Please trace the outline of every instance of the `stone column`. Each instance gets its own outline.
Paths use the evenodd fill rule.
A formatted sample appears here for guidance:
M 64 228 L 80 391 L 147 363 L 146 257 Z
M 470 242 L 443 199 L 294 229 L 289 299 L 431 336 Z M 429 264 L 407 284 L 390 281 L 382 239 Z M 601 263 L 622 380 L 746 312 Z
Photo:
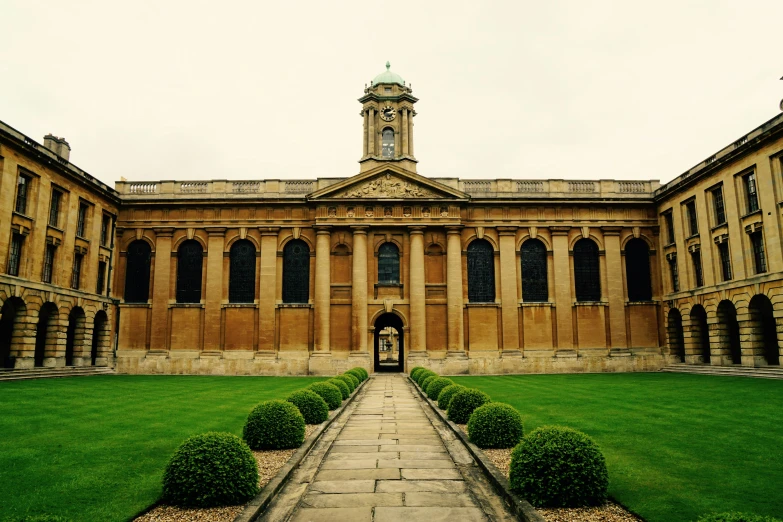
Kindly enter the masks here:
M 277 250 L 279 227 L 259 227 L 261 235 L 261 251 L 260 262 L 258 311 L 259 317 L 259 335 L 258 352 L 275 352 L 276 304 L 276 294 Z
M 368 133 L 369 129 L 368 122 L 368 111 L 364 110 L 363 113 L 363 153 L 362 157 L 366 157 L 368 154 Z
M 330 352 L 330 259 L 331 235 L 328 227 L 317 229 L 315 271 L 315 286 L 314 290 L 315 306 L 314 312 L 315 318 L 315 352 Z
M 460 227 L 447 227 L 447 306 L 448 336 L 447 347 L 449 356 L 455 356 L 464 355 L 463 299 L 462 256 Z
M 555 310 L 556 316 L 557 350 L 569 350 L 574 348 L 572 309 L 571 275 L 568 237 L 569 227 L 563 226 L 561 227 L 551 227 L 553 247 L 554 280 L 555 294 Z
M 367 336 L 368 332 L 368 285 L 367 262 L 367 227 L 353 227 L 352 278 L 352 351 L 358 355 L 366 355 L 368 350 Z
M 413 111 L 410 109 L 408 119 L 408 154 L 413 157 L 414 155 L 413 127 Z
M 410 352 L 426 352 L 427 348 L 426 324 L 425 277 L 424 242 L 423 231 L 424 227 L 410 227 L 409 283 L 410 309 L 411 347 Z
M 13 328 L 11 336 L 11 355 L 15 357 L 14 369 L 28 369 L 34 367 L 34 359 L 36 343 L 37 325 L 39 318 L 39 311 L 26 307 L 22 309 L 17 308 L 16 315 L 14 319 Z
M 157 351 L 168 350 L 169 344 L 169 332 L 168 328 L 169 318 L 169 311 L 168 307 L 170 298 L 171 255 L 173 228 L 156 228 L 155 258 L 151 314 L 151 326 L 150 351 Z
M 221 304 L 223 297 L 223 278 L 225 234 L 226 228 L 220 227 L 208 227 L 207 266 L 205 296 L 204 325 L 204 351 L 218 351 L 222 350 L 221 341 Z
M 401 110 L 402 114 L 402 155 L 409 155 L 409 134 L 408 121 L 409 117 L 407 108 L 404 108 Z
M 367 136 L 368 140 L 368 155 L 375 155 L 375 109 L 371 107 L 368 111 L 369 127 L 369 131 Z
M 517 285 L 517 262 L 515 245 L 516 227 L 498 227 L 500 239 L 500 264 L 502 336 L 503 343 L 502 348 L 504 352 L 513 351 L 519 352 L 519 317 Z
M 624 272 L 622 266 L 620 240 L 621 227 L 602 227 L 605 245 L 606 276 L 607 284 L 606 294 L 609 305 L 609 322 L 611 331 L 610 344 L 611 350 L 628 348 L 625 323 L 625 301 L 623 285 Z

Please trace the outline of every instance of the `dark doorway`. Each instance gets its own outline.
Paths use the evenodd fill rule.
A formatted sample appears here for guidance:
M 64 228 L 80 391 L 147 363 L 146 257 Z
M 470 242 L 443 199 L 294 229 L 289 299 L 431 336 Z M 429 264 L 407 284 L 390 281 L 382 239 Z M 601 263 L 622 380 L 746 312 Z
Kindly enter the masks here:
M 3 305 L 0 320 L 0 363 L 4 369 L 13 369 L 15 364 L 15 357 L 12 356 L 11 349 L 14 328 L 20 311 L 24 310 L 24 303 L 16 298 L 9 298 Z
M 56 327 L 56 321 L 58 312 L 56 306 L 52 303 L 46 303 L 40 308 L 39 317 L 36 330 L 36 339 L 34 355 L 34 367 L 43 367 L 48 344 L 54 344 L 49 341 L 49 337 L 55 338 L 56 333 L 52 330 Z
M 741 364 L 741 348 L 739 330 L 736 309 L 733 303 L 727 299 L 719 303 L 717 311 L 719 329 L 720 347 L 723 354 L 728 349 L 730 359 L 732 364 Z
M 701 305 L 697 305 L 692 308 L 690 313 L 691 321 L 691 336 L 697 356 L 701 356 L 703 363 L 710 364 L 711 360 L 711 355 L 707 317 L 706 311 Z
M 670 309 L 668 316 L 668 321 L 667 326 L 669 341 L 670 355 L 675 356 L 678 362 L 685 362 L 684 345 L 684 335 L 682 327 L 682 319 L 680 311 L 677 309 Z
M 403 324 L 401 319 L 397 315 L 390 313 L 385 313 L 376 320 L 374 325 L 375 329 L 374 336 L 374 368 L 376 372 L 402 372 L 404 365 L 404 345 Z
M 780 358 L 776 327 L 772 304 L 769 298 L 765 295 L 756 295 L 750 300 L 749 310 L 752 322 L 754 351 L 754 355 L 762 355 L 768 365 L 780 365 Z

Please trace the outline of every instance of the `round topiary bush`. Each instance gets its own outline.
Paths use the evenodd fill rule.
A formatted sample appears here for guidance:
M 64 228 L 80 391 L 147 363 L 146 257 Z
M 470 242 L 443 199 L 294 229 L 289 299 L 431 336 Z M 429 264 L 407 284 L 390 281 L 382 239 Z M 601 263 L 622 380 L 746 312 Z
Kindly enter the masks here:
M 311 390 L 303 389 L 291 393 L 286 400 L 295 405 L 303 416 L 306 424 L 319 424 L 327 420 L 329 414 L 329 410 L 327 405 L 323 398 Z
M 538 428 L 523 438 L 512 452 L 509 476 L 511 486 L 535 506 L 568 507 L 595 506 L 603 504 L 607 500 L 608 477 L 605 461 L 601 451 L 592 439 L 585 434 L 570 428 L 558 426 L 550 426 Z
M 767 516 L 733 512 L 727 512 L 718 514 L 704 515 L 698 519 L 698 522 L 783 522 L 780 519 Z
M 344 400 L 350 397 L 350 390 L 348 386 L 345 382 L 337 378 L 333 378 L 326 381 L 326 382 L 335 386 L 340 390 L 341 395 L 341 399 Z
M 342 403 L 342 394 L 339 388 L 327 382 L 317 382 L 308 386 L 308 389 L 313 391 L 324 399 L 329 409 L 332 410 L 339 408 Z
M 168 503 L 181 506 L 208 507 L 234 505 L 244 503 L 258 493 L 259 474 L 256 461 L 248 445 L 234 434 L 210 432 L 204 434 L 193 436 L 184 441 L 172 456 L 163 474 L 163 499 Z M 293 405 L 285 403 L 292 408 L 301 416 Z
M 467 388 L 456 393 L 452 398 L 448 408 L 448 419 L 458 424 L 466 424 L 475 409 L 491 401 L 490 397 L 485 393 L 476 389 Z
M 523 427 L 522 418 L 518 411 L 508 404 L 491 402 L 476 408 L 470 416 L 467 427 L 471 442 L 482 448 L 510 448 L 518 444 L 523 435 Z
M 435 372 L 434 372 L 430 370 L 426 369 L 421 371 L 417 374 L 415 381 L 421 387 L 423 381 L 427 378 L 431 376 L 436 375 Z
M 353 384 L 353 388 L 356 389 L 361 382 L 361 380 L 357 378 L 354 374 L 346 373 L 342 374 L 342 376 L 347 378 L 350 379 Z
M 424 367 L 418 366 L 410 370 L 409 374 L 410 378 L 415 380 L 416 375 L 421 371 L 425 369 Z
M 334 378 L 340 380 L 347 385 L 349 390 L 349 394 L 355 390 L 356 386 L 356 378 L 350 375 L 342 374 L 343 375 L 338 375 Z
M 250 413 L 243 429 L 243 437 L 251 449 L 287 449 L 299 447 L 304 440 L 305 428 L 305 420 L 302 414 L 294 404 L 281 400 L 270 400 L 259 404 Z
M 449 405 L 454 395 L 458 392 L 467 388 L 463 386 L 458 384 L 453 384 L 446 387 L 442 390 L 438 396 L 438 407 L 442 410 L 448 410 Z
M 355 376 L 359 381 L 361 381 L 365 380 L 364 375 L 359 369 L 351 369 L 344 373 Z
M 440 377 L 439 375 L 435 374 L 434 374 L 427 377 L 421 382 L 420 386 L 422 390 L 426 395 L 427 386 L 436 379 Z
M 437 401 L 439 395 L 443 389 L 450 385 L 454 384 L 452 380 L 444 377 L 438 377 L 430 382 L 426 390 L 427 397 L 432 400 Z
M 365 368 L 361 367 L 356 367 L 351 370 L 355 370 L 362 374 L 361 381 L 368 379 L 366 378 L 369 378 L 369 374 L 367 370 Z

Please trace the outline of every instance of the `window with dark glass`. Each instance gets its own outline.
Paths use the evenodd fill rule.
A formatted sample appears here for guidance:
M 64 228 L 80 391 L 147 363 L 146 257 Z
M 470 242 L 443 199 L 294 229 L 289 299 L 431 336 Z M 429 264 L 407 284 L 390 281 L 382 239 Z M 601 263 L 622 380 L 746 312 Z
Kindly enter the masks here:
M 652 299 L 652 294 L 650 264 L 649 247 L 643 239 L 635 238 L 628 242 L 625 249 L 626 273 L 626 277 L 629 301 L 648 301 Z
M 106 261 L 99 261 L 98 266 L 97 274 L 96 291 L 97 294 L 102 294 L 104 290 L 105 279 L 106 271 Z
M 756 231 L 750 235 L 754 258 L 754 263 L 755 273 L 763 273 L 767 271 L 766 260 L 764 249 L 763 235 L 761 231 Z
M 696 287 L 700 287 L 704 285 L 703 278 L 702 262 L 700 252 L 698 250 L 691 253 L 691 255 L 693 266 L 695 278 L 695 283 Z
M 544 302 L 548 300 L 548 284 L 547 261 L 547 254 L 545 245 L 539 239 L 530 239 L 523 244 L 521 250 L 522 296 L 524 302 Z
M 671 210 L 663 215 L 665 221 L 667 233 L 667 244 L 673 244 L 675 241 L 675 237 L 673 220 L 673 216 Z
M 237 241 L 232 245 L 229 255 L 230 259 L 229 282 L 229 302 L 234 303 L 253 303 L 255 296 L 256 249 L 254 244 L 250 241 L 245 239 Z
M 59 190 L 53 189 L 52 191 L 50 205 L 49 221 L 49 225 L 53 227 L 58 227 L 61 201 L 62 194 Z
M 80 237 L 85 237 L 86 224 L 88 207 L 86 204 L 80 202 L 77 217 L 77 226 L 76 235 Z
M 195 240 L 187 240 L 180 245 L 177 254 L 177 276 L 176 299 L 177 303 L 199 303 L 201 299 L 201 287 L 203 260 L 203 249 L 200 243 Z
M 105 214 L 102 216 L 101 229 L 101 237 L 100 241 L 102 246 L 109 246 L 109 238 L 111 231 L 111 217 Z
M 310 265 L 310 252 L 306 243 L 301 240 L 292 240 L 287 243 L 283 250 L 283 303 L 307 303 L 309 299 Z
M 722 187 L 718 187 L 712 191 L 712 195 L 715 214 L 716 225 L 724 224 L 726 221 L 724 204 Z
M 23 174 L 19 174 L 17 182 L 17 191 L 15 205 L 15 212 L 22 214 L 26 214 L 27 208 L 27 202 L 29 195 L 32 178 Z
M 146 303 L 149 298 L 149 286 L 151 259 L 151 248 L 149 244 L 142 240 L 138 240 L 131 242 L 127 249 L 125 283 L 124 300 L 128 303 Z
M 394 131 L 390 128 L 385 128 L 382 133 L 382 142 L 381 146 L 382 156 L 389 158 L 394 157 L 395 141 Z
M 727 241 L 723 241 L 717 245 L 718 247 L 722 273 L 723 281 L 729 281 L 732 279 L 731 262 L 730 257 L 729 246 Z
M 695 201 L 686 202 L 686 210 L 689 226 L 690 236 L 698 235 L 698 224 L 696 210 Z
M 391 243 L 385 243 L 380 246 L 378 256 L 378 284 L 399 284 L 400 280 L 399 250 L 395 244 Z
M 82 267 L 83 259 L 83 254 L 75 253 L 72 272 L 72 276 L 71 287 L 75 289 L 79 289 L 80 285 Z
M 54 264 L 55 254 L 56 250 L 56 246 L 51 244 L 47 244 L 44 254 L 44 261 L 42 275 L 42 281 L 46 283 L 51 283 L 52 279 Z
M 575 287 L 577 301 L 600 301 L 601 296 L 600 283 L 599 253 L 597 244 L 593 241 L 586 238 L 582 238 L 575 243 L 573 251 Z
M 491 245 L 487 240 L 479 239 L 469 243 L 467 250 L 467 256 L 468 296 L 469 302 L 495 302 L 495 296 L 494 260 L 493 249 Z
M 9 253 L 8 270 L 8 274 L 14 276 L 19 276 L 20 263 L 24 238 L 21 234 L 13 233 Z
M 672 287 L 672 292 L 679 292 L 679 278 L 677 262 L 676 256 L 674 255 L 668 257 Z
M 747 199 L 747 212 L 750 213 L 757 211 L 759 209 L 757 189 L 755 172 L 753 172 L 743 177 Z

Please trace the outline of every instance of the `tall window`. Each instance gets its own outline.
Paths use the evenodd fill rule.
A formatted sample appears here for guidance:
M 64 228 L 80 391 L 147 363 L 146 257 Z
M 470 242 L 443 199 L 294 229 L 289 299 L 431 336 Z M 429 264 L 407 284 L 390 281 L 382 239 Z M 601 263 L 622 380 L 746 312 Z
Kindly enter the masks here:
M 725 211 L 723 196 L 722 186 L 715 189 L 711 192 L 712 196 L 714 209 L 715 213 L 715 224 L 718 225 L 722 224 L 726 222 Z
M 468 293 L 469 302 L 495 302 L 494 260 L 493 249 L 491 245 L 487 240 L 479 239 L 470 243 L 467 249 Z
M 394 131 L 390 128 L 385 128 L 382 132 L 382 143 L 381 145 L 382 157 L 390 158 L 394 157 L 395 140 Z
M 395 244 L 391 243 L 384 243 L 379 247 L 378 264 L 378 284 L 399 284 L 400 280 L 399 250 Z
M 729 246 L 727 240 L 717 244 L 718 247 L 722 273 L 723 281 L 728 281 L 732 279 L 731 262 L 730 257 Z
M 82 268 L 84 254 L 76 253 L 75 252 L 72 272 L 72 276 L 71 287 L 75 289 L 79 289 L 80 285 Z
M 88 207 L 85 203 L 80 203 L 77 216 L 77 226 L 76 235 L 80 237 L 85 237 L 86 224 Z
M 576 297 L 577 301 L 600 301 L 601 296 L 600 283 L 599 253 L 597 244 L 593 241 L 586 238 L 582 238 L 574 244 L 573 255 Z
M 759 230 L 749 235 L 750 236 L 753 252 L 755 273 L 763 273 L 767 271 L 766 261 L 764 249 L 764 245 L 762 232 Z
M 703 275 L 701 255 L 699 250 L 692 252 L 691 255 L 695 278 L 695 283 L 696 287 L 700 287 L 704 285 L 703 279 Z
M 230 250 L 229 297 L 229 302 L 234 303 L 253 303 L 255 295 L 256 247 L 251 241 L 245 239 L 237 241 L 233 244 Z
M 673 292 L 678 292 L 680 287 L 679 284 L 679 278 L 677 260 L 676 255 L 668 255 L 668 261 L 670 270 L 670 274 Z
M 187 240 L 180 245 L 177 254 L 177 278 L 176 299 L 177 303 L 199 303 L 201 299 L 201 287 L 203 260 L 203 249 L 200 243 L 195 240 Z
M 689 226 L 690 236 L 698 235 L 698 224 L 696 210 L 695 202 L 696 201 L 692 200 L 685 204 L 686 210 Z
M 307 303 L 309 299 L 309 292 L 310 252 L 306 243 L 301 240 L 291 240 L 285 246 L 283 252 L 283 303 Z
M 101 235 L 100 242 L 102 246 L 109 246 L 109 238 L 111 231 L 111 218 L 109 215 L 103 214 L 102 218 L 101 227 Z
M 22 214 L 26 214 L 27 208 L 27 202 L 29 195 L 32 178 L 23 174 L 19 174 L 17 182 L 17 190 L 15 206 L 15 212 Z
M 137 240 L 130 243 L 127 250 L 124 299 L 128 303 L 147 303 L 149 296 L 149 288 L 151 253 L 151 248 L 148 243 L 142 240 Z
M 522 286 L 522 297 L 524 302 L 544 302 L 548 300 L 547 254 L 545 245 L 539 239 L 531 239 L 523 243 L 521 250 Z
M 104 290 L 105 283 L 106 269 L 106 261 L 99 261 L 98 266 L 96 288 L 96 294 L 102 294 Z
M 61 201 L 62 194 L 59 190 L 53 189 L 52 191 L 50 205 L 49 221 L 49 225 L 53 227 L 58 227 Z
M 757 189 L 755 172 L 753 172 L 743 177 L 743 179 L 747 200 L 747 212 L 750 213 L 757 211 L 759 209 Z
M 667 235 L 667 244 L 673 244 L 675 241 L 675 237 L 673 220 L 673 216 L 671 210 L 663 215 L 666 227 Z
M 13 233 L 9 254 L 8 269 L 8 274 L 14 276 L 19 276 L 20 263 L 24 238 L 21 234 Z
M 635 238 L 628 242 L 625 249 L 626 273 L 626 278 L 628 290 L 628 297 L 629 301 L 648 301 L 652 299 L 649 247 L 643 239 Z
M 46 283 L 51 283 L 52 279 L 54 264 L 55 254 L 56 250 L 56 246 L 52 244 L 47 244 L 44 254 L 44 261 L 42 275 L 42 281 Z

